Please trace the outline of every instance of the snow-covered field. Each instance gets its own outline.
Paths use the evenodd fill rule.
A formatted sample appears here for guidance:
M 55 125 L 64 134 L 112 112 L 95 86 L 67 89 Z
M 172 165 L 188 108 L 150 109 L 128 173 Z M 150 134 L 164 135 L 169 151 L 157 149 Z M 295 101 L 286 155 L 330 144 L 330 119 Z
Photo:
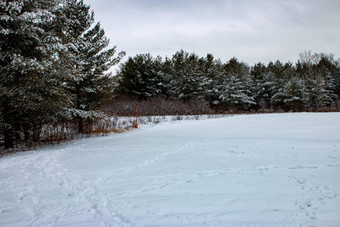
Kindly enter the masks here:
M 323 226 L 340 226 L 340 113 L 290 113 L 284 114 L 242 115 L 206 120 L 169 122 L 120 134 L 80 140 L 61 146 L 11 155 L 0 159 L 0 226 Z

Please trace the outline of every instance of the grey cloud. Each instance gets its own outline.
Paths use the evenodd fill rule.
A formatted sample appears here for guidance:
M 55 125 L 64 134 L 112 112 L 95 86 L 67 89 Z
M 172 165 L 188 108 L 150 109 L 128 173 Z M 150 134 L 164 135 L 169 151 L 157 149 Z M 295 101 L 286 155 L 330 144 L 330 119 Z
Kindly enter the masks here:
M 340 19 L 339 15 L 340 9 L 340 2 L 335 0 L 301 0 L 297 1 L 287 0 L 268 1 L 262 0 L 247 1 L 243 0 L 174 0 L 170 1 L 162 0 L 130 0 L 122 1 L 100 0 L 85 0 L 86 3 L 90 4 L 95 13 L 97 20 L 101 21 L 107 35 L 111 40 L 112 45 L 117 45 L 118 50 L 125 50 L 129 56 L 149 52 L 153 55 L 170 56 L 180 49 L 196 52 L 201 55 L 212 53 L 223 61 L 227 61 L 234 56 L 250 64 L 261 62 L 267 63 L 271 60 L 296 61 L 299 53 L 305 50 L 311 50 L 317 52 L 333 53 L 340 58 Z

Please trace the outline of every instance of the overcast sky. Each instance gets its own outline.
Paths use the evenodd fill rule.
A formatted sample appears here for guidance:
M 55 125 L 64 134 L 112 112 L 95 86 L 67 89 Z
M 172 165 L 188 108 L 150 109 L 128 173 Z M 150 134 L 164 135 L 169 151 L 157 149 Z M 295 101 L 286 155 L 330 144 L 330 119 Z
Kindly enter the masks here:
M 275 60 L 296 62 L 300 52 L 307 50 L 319 53 L 334 53 L 336 58 L 340 58 L 340 0 L 334 0 L 84 0 L 94 10 L 96 20 L 101 22 L 107 36 L 111 41 L 111 46 L 116 45 L 118 51 L 125 50 L 128 56 L 144 53 L 150 53 L 154 56 L 159 55 L 163 57 L 167 56 L 171 57 L 176 51 L 183 49 L 189 52 L 194 52 L 202 57 L 210 53 L 224 62 L 235 56 L 239 60 L 252 65 L 258 62 L 267 63 Z

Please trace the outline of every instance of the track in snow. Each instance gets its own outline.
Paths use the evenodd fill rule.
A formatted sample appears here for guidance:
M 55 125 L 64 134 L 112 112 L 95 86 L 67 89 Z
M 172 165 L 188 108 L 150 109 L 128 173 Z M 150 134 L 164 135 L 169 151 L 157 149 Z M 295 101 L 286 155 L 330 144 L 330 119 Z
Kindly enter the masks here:
M 273 114 L 238 116 L 216 119 L 168 123 L 123 134 L 81 140 L 67 145 L 22 153 L 0 159 L 0 226 L 236 226 L 340 226 L 340 199 L 339 195 L 340 181 L 338 175 L 340 168 L 340 113 L 300 113 L 298 114 Z

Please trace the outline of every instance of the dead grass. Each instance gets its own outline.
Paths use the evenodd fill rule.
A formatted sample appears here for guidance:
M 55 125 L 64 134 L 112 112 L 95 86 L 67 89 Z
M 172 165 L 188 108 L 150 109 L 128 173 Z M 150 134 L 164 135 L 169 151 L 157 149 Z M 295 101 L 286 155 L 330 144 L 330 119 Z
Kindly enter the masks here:
M 100 134 L 104 135 L 112 133 L 123 133 L 129 131 L 133 129 L 132 127 L 126 127 L 124 128 L 115 128 L 111 129 L 99 128 L 96 129 L 86 133 L 88 135 L 96 135 Z

